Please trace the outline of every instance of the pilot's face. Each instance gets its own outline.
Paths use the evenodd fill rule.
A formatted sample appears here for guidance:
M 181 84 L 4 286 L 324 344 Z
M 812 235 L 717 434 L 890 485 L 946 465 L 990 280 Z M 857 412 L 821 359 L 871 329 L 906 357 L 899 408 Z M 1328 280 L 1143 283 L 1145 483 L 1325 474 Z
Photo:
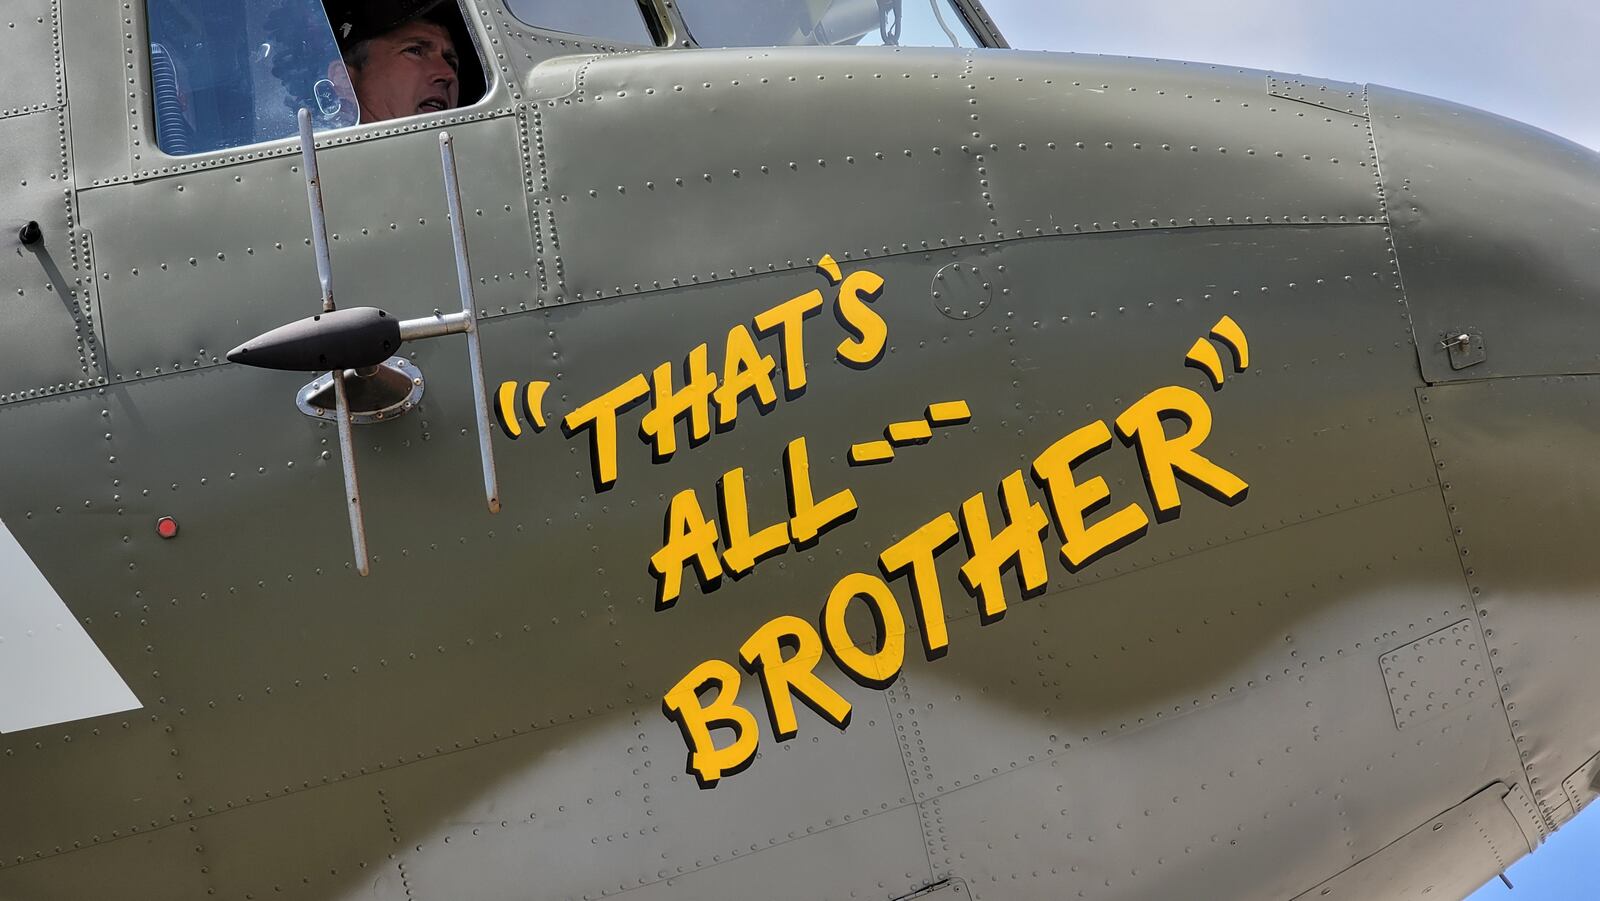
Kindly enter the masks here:
M 362 122 L 374 122 L 454 108 L 459 101 L 458 56 L 448 29 L 429 21 L 413 21 L 370 40 L 366 61 L 361 66 L 350 68 L 350 75 L 360 106 Z

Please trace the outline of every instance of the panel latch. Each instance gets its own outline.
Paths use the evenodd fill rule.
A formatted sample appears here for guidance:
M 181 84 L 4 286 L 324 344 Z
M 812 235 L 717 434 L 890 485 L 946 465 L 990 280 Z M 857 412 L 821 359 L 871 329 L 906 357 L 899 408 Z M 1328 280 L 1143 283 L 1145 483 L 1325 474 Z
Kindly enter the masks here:
M 1461 370 L 1485 362 L 1487 358 L 1485 343 L 1480 331 L 1474 328 L 1445 331 L 1441 333 L 1440 347 L 1446 350 L 1452 370 Z

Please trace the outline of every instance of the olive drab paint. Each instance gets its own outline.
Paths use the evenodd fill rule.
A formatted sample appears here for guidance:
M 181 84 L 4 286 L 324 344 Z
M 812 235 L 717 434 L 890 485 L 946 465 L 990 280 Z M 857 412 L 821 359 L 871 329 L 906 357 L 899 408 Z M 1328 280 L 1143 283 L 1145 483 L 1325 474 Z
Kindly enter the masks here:
M 916 613 L 930 661 L 949 651 L 944 597 L 933 569 L 934 558 L 963 538 L 967 555 L 958 577 L 985 625 L 1002 619 L 1010 606 L 1004 572 L 1014 569 L 1022 600 L 1038 595 L 1048 584 L 1045 539 L 1054 523 L 1065 568 L 1074 573 L 1092 560 L 1124 548 L 1148 532 L 1150 519 L 1136 502 L 1087 523 L 1086 517 L 1106 506 L 1111 496 L 1102 476 L 1075 484 L 1071 468 L 1112 445 L 1111 430 L 1099 419 L 1056 441 L 1033 461 L 1032 474 L 1049 499 L 1051 515 L 1034 499 L 1021 469 L 1003 476 L 996 492 L 979 491 L 960 502 L 958 522 L 948 511 L 913 530 L 910 536 L 884 551 L 878 560 L 886 576 L 909 571 Z M 893 684 L 904 664 L 907 635 L 901 602 L 879 576 L 856 571 L 836 582 L 823 605 L 819 629 L 789 613 L 763 624 L 742 646 L 738 656 L 748 671 L 759 674 L 775 741 L 785 742 L 800 734 L 791 696 L 798 697 L 836 728 L 848 728 L 851 704 L 815 673 L 824 646 L 839 671 L 864 687 L 883 690 Z M 742 469 L 724 476 L 722 529 L 704 513 L 692 488 L 676 494 L 668 508 L 665 545 L 650 558 L 650 569 L 659 577 L 658 605 L 670 607 L 681 597 L 684 570 L 692 566 L 706 595 L 720 589 L 724 563 L 741 576 L 762 556 L 784 547 L 786 536 L 815 538 L 817 531 L 799 516 L 813 510 L 807 467 L 800 463 L 801 483 L 790 482 L 792 521 L 767 527 L 760 542 L 749 535 Z M 1135 451 L 1158 522 L 1175 520 L 1182 508 L 1178 478 L 1230 507 L 1244 500 L 1249 485 L 1199 452 L 1213 429 L 1212 411 L 1202 395 L 1181 386 L 1164 386 L 1140 398 L 1116 419 L 1118 435 Z M 730 745 L 719 746 L 711 725 L 731 723 L 738 686 L 716 660 L 695 667 L 664 695 L 663 711 L 683 728 L 691 774 L 707 789 L 751 765 L 760 743 L 741 728 Z M 870 610 L 875 632 L 866 642 L 851 633 L 844 613 L 858 599 Z M 829 502 L 849 497 L 828 520 L 831 524 L 858 510 L 848 488 Z M 722 686 L 709 707 L 702 704 L 700 692 L 712 681 Z M 1183 422 L 1185 431 L 1169 436 L 1164 424 L 1168 419 Z M 990 519 L 990 494 L 999 501 L 999 521 Z M 804 437 L 786 451 L 804 453 Z
M 900 899 L 1461 898 L 1535 848 L 1598 796 L 1600 719 L 1579 688 L 1593 679 L 1600 491 L 1584 463 L 1600 455 L 1594 334 L 1600 333 L 1600 155 L 1503 118 L 1384 87 L 1198 63 L 1010 51 L 979 3 L 589 2 L 449 0 L 469 106 L 363 125 L 337 94 L 337 33 L 313 0 L 6 1 L 0 27 L 0 602 L 0 898 L 347 898 Z M 273 372 L 229 363 L 227 349 L 318 313 L 325 275 L 336 310 L 474 342 L 406 340 L 375 372 L 343 372 L 350 420 L 340 422 L 331 372 Z M 315 104 L 310 158 L 289 133 L 297 99 Z M 369 575 L 353 557 L 358 521 Z
M 18 733 L 62 723 L 140 709 L 140 702 L 104 654 L 73 617 L 70 610 L 4 522 L 0 520 L 0 570 L 6 577 L 0 600 L 0 680 L 0 733 Z

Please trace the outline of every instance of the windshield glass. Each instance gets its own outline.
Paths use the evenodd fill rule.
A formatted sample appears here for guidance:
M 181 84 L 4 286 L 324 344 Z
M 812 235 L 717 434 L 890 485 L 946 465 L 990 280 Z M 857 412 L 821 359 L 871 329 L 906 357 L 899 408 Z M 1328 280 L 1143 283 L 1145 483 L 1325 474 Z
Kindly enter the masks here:
M 638 0 L 584 0 L 580 4 L 568 0 L 507 0 L 509 11 L 518 19 L 536 27 L 576 35 L 645 46 L 656 44 Z
M 800 45 L 887 45 L 978 47 L 978 43 L 960 14 L 948 0 L 765 0 L 676 0 L 685 24 L 696 44 L 703 47 L 789 46 Z
M 297 111 L 303 107 L 310 109 L 316 130 L 346 127 L 359 122 L 359 111 L 344 64 L 320 0 L 148 0 L 151 78 L 159 147 L 170 156 L 236 147 L 286 137 L 298 132 Z

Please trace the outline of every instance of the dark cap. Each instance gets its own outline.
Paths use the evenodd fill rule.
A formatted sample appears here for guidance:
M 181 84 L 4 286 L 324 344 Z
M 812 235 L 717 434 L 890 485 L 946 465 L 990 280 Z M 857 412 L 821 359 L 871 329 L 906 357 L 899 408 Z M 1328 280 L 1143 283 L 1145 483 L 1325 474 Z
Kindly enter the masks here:
M 444 0 L 328 0 L 327 11 L 340 48 L 346 50 L 360 42 L 386 33 L 404 24 L 432 12 Z

